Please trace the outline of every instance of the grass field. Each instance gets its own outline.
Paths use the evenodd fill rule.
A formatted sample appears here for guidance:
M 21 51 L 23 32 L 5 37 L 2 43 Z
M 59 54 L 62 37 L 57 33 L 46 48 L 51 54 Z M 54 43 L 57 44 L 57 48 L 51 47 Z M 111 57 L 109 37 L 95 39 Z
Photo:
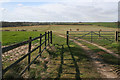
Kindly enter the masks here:
M 52 50 L 46 50 L 42 55 L 43 58 L 45 58 L 49 56 L 52 56 L 50 60 L 51 62 L 47 67 L 46 69 L 44 66 L 45 64 L 42 62 L 41 62 L 39 58 L 37 59 L 31 67 L 30 73 L 29 71 L 26 71 L 24 75 L 22 76 L 25 78 L 39 79 L 42 78 L 77 78 L 75 77 L 80 78 L 78 77 L 83 78 L 101 78 L 100 74 L 98 73 L 96 68 L 93 65 L 89 57 L 85 54 L 84 54 L 85 52 L 82 48 L 74 43 L 71 43 L 70 47 L 69 48 L 66 44 L 66 39 L 64 38 L 62 38 L 56 35 L 53 35 L 53 44 L 57 44 L 55 45 L 50 45 L 55 47 L 55 50 L 51 51 Z M 13 68 L 11 69 L 10 70 L 4 77 L 7 78 L 16 78 L 20 72 L 22 70 L 23 70 L 27 63 L 27 57 L 25 60 L 21 62 Z M 31 60 L 33 60 L 38 53 L 38 50 L 31 54 L 32 58 Z M 10 60 L 9 64 L 5 63 L 4 66 L 6 66 L 13 62 L 11 61 Z M 17 66 L 17 70 L 16 68 Z M 57 45 L 58 44 L 60 45 Z
M 78 32 L 69 32 L 69 38 L 72 38 L 77 40 L 78 39 L 82 39 L 86 40 L 90 42 L 92 41 L 92 42 L 104 47 L 113 51 L 116 53 L 118 53 L 118 49 L 119 45 L 115 40 L 115 31 L 109 32 L 102 32 L 101 30 L 100 35 L 101 36 L 97 35 L 100 33 L 98 32 L 91 33 L 90 31 L 84 32 L 85 31 L 81 32 L 80 31 Z M 86 36 L 82 37 L 84 35 Z M 88 34 L 86 35 L 84 34 Z
M 71 28 L 73 30 L 71 31 L 76 31 L 76 29 L 79 29 L 81 31 L 99 31 L 101 29 L 103 31 L 115 31 L 118 29 L 116 28 L 110 28 L 102 26 L 92 25 L 86 25 L 88 26 L 84 25 L 42 25 L 40 26 L 32 26 L 18 27 L 11 27 L 1 28 L 4 30 L 12 30 L 10 31 L 3 31 L 2 34 L 2 44 L 5 45 L 9 45 L 13 43 L 20 42 L 27 39 L 31 36 L 33 37 L 38 36 L 41 32 L 50 31 L 50 30 L 53 31 L 54 34 L 63 34 L 65 35 L 67 30 L 68 32 Z M 20 31 L 18 32 L 14 30 L 16 30 L 20 29 L 19 30 L 25 29 L 28 31 L 22 32 L 24 31 Z M 38 32 L 34 32 L 31 30 L 38 30 Z
M 94 25 L 107 27 L 110 28 L 110 27 L 113 28 L 118 28 L 118 23 L 112 22 L 98 22 L 94 23 L 84 23 L 86 24 L 90 24 Z
M 44 32 L 34 32 L 30 31 L 26 32 L 18 31 L 20 32 L 15 31 L 12 31 L 8 32 L 2 32 L 2 45 L 5 46 L 3 45 L 8 45 L 20 42 L 30 39 L 28 38 L 30 37 L 34 38 L 39 36 L 39 35 L 43 33 Z
M 81 31 L 99 31 L 101 28 L 103 32 L 104 31 L 115 31 L 118 29 L 114 27 L 115 28 L 104 27 L 105 25 L 100 26 L 98 25 L 45 25 L 43 26 L 34 26 L 16 27 L 11 27 L 3 28 L 3 30 L 12 30 L 10 31 L 3 31 L 2 34 L 2 45 L 4 46 L 9 45 L 23 41 L 28 40 L 30 36 L 31 37 L 36 37 L 40 35 L 40 33 L 44 34 L 45 31 L 53 31 L 53 44 L 56 44 L 63 45 L 64 48 L 60 47 L 62 46 L 54 45 L 50 45 L 55 47 L 55 51 L 49 52 L 51 51 L 45 51 L 43 55 L 43 56 L 45 59 L 48 55 L 49 54 L 53 56 L 54 57 L 50 60 L 55 64 L 57 65 L 50 64 L 48 68 L 48 72 L 45 68 L 44 70 L 44 63 L 40 62 L 40 59 L 36 59 L 38 60 L 31 66 L 31 70 L 29 73 L 28 71 L 24 74 L 28 75 L 23 77 L 36 78 L 41 78 L 41 76 L 46 76 L 54 78 L 57 77 L 61 76 L 61 77 L 65 78 L 69 75 L 72 79 L 74 77 L 79 74 L 79 72 L 76 72 L 75 69 L 76 69 L 80 72 L 80 76 L 77 77 L 86 78 L 100 78 L 100 74 L 96 72 L 98 71 L 96 69 L 93 65 L 89 57 L 84 54 L 85 53 L 80 46 L 79 46 L 72 42 L 71 44 L 70 42 L 70 49 L 66 44 L 66 39 L 64 38 L 59 37 L 58 34 L 61 34 L 66 35 L 66 31 L 68 31 L 71 29 L 75 31 L 78 29 Z M 27 63 L 26 60 L 28 59 L 25 59 L 25 60 L 16 66 L 15 67 L 21 68 L 19 69 L 14 69 L 14 68 L 10 70 L 10 74 L 8 71 L 8 75 L 4 76 L 7 77 L 14 76 L 14 77 L 18 74 L 16 73 L 19 72 L 25 67 Z M 110 64 L 110 65 L 114 64 L 114 66 L 117 66 L 116 61 L 117 59 L 110 55 L 106 54 L 100 54 L 101 57 L 105 62 Z M 116 48 L 118 44 L 114 42 L 115 43 L 110 44 L 110 42 L 106 47 L 112 50 L 116 51 Z M 109 42 L 103 39 L 99 40 L 100 41 L 99 43 L 97 39 L 92 40 L 98 43 L 97 44 L 104 46 L 107 43 Z M 91 45 L 81 42 L 82 43 L 92 49 L 93 51 L 98 52 L 103 51 L 101 50 L 97 50 L 99 49 Z M 36 52 L 32 53 L 32 60 L 38 53 L 38 49 Z M 25 29 L 28 31 L 14 31 L 18 29 L 20 30 Z M 13 62 L 8 62 L 10 63 L 6 63 L 3 65 L 7 66 Z M 62 61 L 64 61 L 64 65 L 63 66 Z M 78 69 L 76 66 L 79 66 L 79 71 Z M 32 30 L 36 30 L 35 29 L 39 31 L 32 31 Z M 61 70 L 63 70 L 63 73 L 61 73 Z M 51 74 L 46 74 L 49 72 Z M 64 59 L 62 56 L 64 55 Z M 62 54 L 63 51 L 64 54 Z M 108 61 L 107 59 L 108 57 Z M 62 65 L 62 69 L 61 67 Z M 49 69 L 50 67 L 50 71 Z M 65 72 L 64 70 L 65 68 Z M 15 73 L 16 75 L 14 75 Z M 74 76 L 72 75 L 74 74 Z M 71 64 L 72 63 L 74 64 Z M 77 65 L 76 64 L 77 62 Z M 69 73 L 71 74 L 68 74 Z
M 103 25 L 104 26 L 100 26 L 97 24 L 100 24 L 100 23 L 93 23 L 97 25 L 94 25 L 47 25 L 33 26 L 17 27 L 11 27 L 1 28 L 4 30 L 12 30 L 10 31 L 3 31 L 2 34 L 2 44 L 3 46 L 12 44 L 27 40 L 30 38 L 28 37 L 36 37 L 40 35 L 40 33 L 44 33 L 46 31 L 53 31 L 53 34 L 61 34 L 66 35 L 66 31 L 70 31 L 68 30 L 72 29 L 72 31 L 76 31 L 76 29 L 79 29 L 81 31 L 99 31 L 101 29 L 103 31 L 113 31 L 112 33 L 108 32 L 109 33 L 101 33 L 101 35 L 104 34 L 113 34 L 111 35 L 113 36 L 109 35 L 108 36 L 111 36 L 109 38 L 111 37 L 110 41 L 111 40 L 115 41 L 114 32 L 114 31 L 118 30 L 117 28 L 113 27 L 114 28 L 110 27 L 104 27 L 105 25 L 109 26 L 110 24 L 114 25 L 116 23 L 111 24 L 113 23 L 106 23 L 102 24 L 102 22 L 101 25 Z M 107 47 L 105 48 L 114 49 L 112 50 L 117 51 L 116 47 L 118 47 L 118 44 L 115 43 L 111 44 L 111 42 L 102 38 L 101 39 L 97 36 L 99 35 L 95 35 L 93 36 L 97 38 L 98 39 L 93 39 L 94 42 L 98 42 L 96 43 L 100 45 Z M 88 37 L 84 37 L 84 39 L 87 38 L 89 38 L 89 39 L 85 39 L 90 41 L 90 35 L 92 34 L 88 35 L 86 36 Z M 21 29 L 25 29 L 28 31 L 16 31 L 14 30 L 18 30 L 16 29 L 23 30 Z M 39 30 L 36 32 L 31 30 Z M 76 35 L 74 36 L 78 36 L 80 35 Z M 107 35 L 103 35 L 106 37 Z M 106 45 L 107 45 L 109 46 L 104 46 Z M 93 24 L 92 22 L 91 24 Z
M 117 28 L 109 27 L 100 26 L 96 25 L 42 25 L 38 26 L 26 26 L 22 27 L 24 26 L 20 27 L 5 27 L 1 29 L 6 30 L 10 30 L 14 31 L 19 29 L 20 30 L 25 29 L 29 31 L 36 30 L 40 31 L 53 30 L 54 32 L 58 32 L 64 34 L 65 34 L 66 31 L 71 29 L 74 30 L 79 29 L 81 31 L 93 31 L 91 30 L 95 31 L 99 31 L 100 29 L 104 31 L 108 30 L 109 31 L 113 31 L 117 30 Z

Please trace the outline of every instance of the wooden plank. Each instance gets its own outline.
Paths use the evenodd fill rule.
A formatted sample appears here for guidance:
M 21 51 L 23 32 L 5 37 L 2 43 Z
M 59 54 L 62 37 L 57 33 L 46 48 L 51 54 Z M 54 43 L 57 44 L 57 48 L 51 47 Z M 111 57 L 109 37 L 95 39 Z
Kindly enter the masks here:
M 11 45 L 7 47 L 2 48 L 2 53 L 3 53 L 16 48 L 26 44 L 29 43 L 29 40 L 22 42 Z M 31 40 L 32 41 L 36 40 L 40 38 L 40 36 L 38 37 L 36 37 Z M 42 35 L 41 37 L 45 36 L 46 35 Z
M 33 49 L 33 50 L 26 54 L 15 62 L 7 67 L 3 70 L 3 75 L 11 68 L 17 64 L 25 58 L 30 54 L 39 48 L 40 46 L 37 47 Z
M 71 32 L 92 32 L 90 31 L 68 31 Z M 116 32 L 114 31 L 100 31 L 103 32 Z M 95 32 L 100 32 L 98 31 L 92 31 Z
M 11 45 L 7 47 L 2 48 L 2 55 L 5 51 L 6 52 L 13 49 L 26 44 L 29 43 L 29 40 L 26 41 L 12 45 Z
M 36 56 L 31 62 L 20 74 L 21 77 L 23 73 L 24 75 L 24 73 L 28 68 L 29 67 L 33 64 L 35 60 L 39 57 L 46 48 L 46 47 L 49 45 L 45 46 L 43 50 L 42 49 L 41 53 Z
M 39 39 L 41 36 L 41 38 L 45 36 L 45 35 L 45 34 L 38 37 L 33 38 L 31 41 L 33 41 Z
M 36 40 L 40 38 L 40 36 L 38 37 L 36 37 L 31 40 L 32 41 Z
M 41 34 L 40 36 L 33 39 L 30 37 L 30 39 L 26 41 L 12 45 L 1 49 L 4 51 L 2 51 L 3 53 L 18 47 L 26 44 L 29 43 L 29 48 L 28 53 L 23 56 L 19 59 L 10 65 L 8 66 L 4 69 L 2 70 L 4 71 L 0 70 L 3 72 L 3 75 L 11 68 L 17 64 L 21 61 L 28 56 L 29 56 L 28 59 L 28 67 L 27 68 L 29 69 L 31 63 L 30 60 L 30 54 L 39 48 L 45 43 L 45 45 L 47 40 L 48 40 L 46 34 L 46 32 L 44 35 Z M 46 39 L 45 40 L 42 44 L 41 42 L 40 43 L 40 45 L 35 48 L 31 50 L 31 42 L 34 40 L 41 38 L 41 40 L 40 41 L 41 41 L 43 36 L 44 36 L 45 36 Z M 46 44 L 45 48 L 48 46 Z M 41 49 L 40 52 L 41 53 L 42 53 Z

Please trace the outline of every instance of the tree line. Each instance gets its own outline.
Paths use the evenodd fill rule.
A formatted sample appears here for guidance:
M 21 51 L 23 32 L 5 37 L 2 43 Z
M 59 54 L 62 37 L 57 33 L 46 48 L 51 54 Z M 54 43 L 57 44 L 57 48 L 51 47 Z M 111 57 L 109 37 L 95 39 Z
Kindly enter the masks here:
M 2 22 L 2 27 L 12 27 L 25 26 L 32 26 L 43 25 L 87 25 L 85 24 L 83 24 L 85 23 L 77 22 Z M 92 24 L 86 24 L 89 25 L 90 25 Z

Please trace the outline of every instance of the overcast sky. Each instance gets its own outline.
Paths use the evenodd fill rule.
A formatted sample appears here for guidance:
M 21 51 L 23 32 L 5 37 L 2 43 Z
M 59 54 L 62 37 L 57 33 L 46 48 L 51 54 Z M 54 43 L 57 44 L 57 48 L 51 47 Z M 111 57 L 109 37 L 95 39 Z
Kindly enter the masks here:
M 0 21 L 22 21 L 39 22 L 69 22 L 73 21 L 90 22 L 109 22 L 118 21 L 118 2 L 119 0 L 86 0 L 82 1 L 84 0 L 25 0 L 27 1 L 21 0 L 1 0 L 0 3 L 0 13 L 3 15 L 0 15 Z

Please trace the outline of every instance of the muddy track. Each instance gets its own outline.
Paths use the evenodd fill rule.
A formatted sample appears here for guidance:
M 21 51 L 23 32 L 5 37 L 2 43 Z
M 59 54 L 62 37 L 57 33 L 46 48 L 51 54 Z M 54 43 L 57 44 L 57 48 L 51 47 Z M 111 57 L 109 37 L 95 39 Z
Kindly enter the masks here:
M 86 53 L 92 60 L 94 65 L 97 69 L 100 74 L 101 72 L 102 78 L 118 78 L 118 76 L 109 65 L 103 62 L 103 60 L 101 60 L 97 54 L 96 54 L 86 46 L 85 46 L 79 42 L 75 40 L 71 39 L 69 40 L 71 40 L 77 44 L 78 45 L 82 47 L 83 49 L 83 51 L 84 49 Z M 66 38 L 65 36 L 61 35 L 58 36 Z

